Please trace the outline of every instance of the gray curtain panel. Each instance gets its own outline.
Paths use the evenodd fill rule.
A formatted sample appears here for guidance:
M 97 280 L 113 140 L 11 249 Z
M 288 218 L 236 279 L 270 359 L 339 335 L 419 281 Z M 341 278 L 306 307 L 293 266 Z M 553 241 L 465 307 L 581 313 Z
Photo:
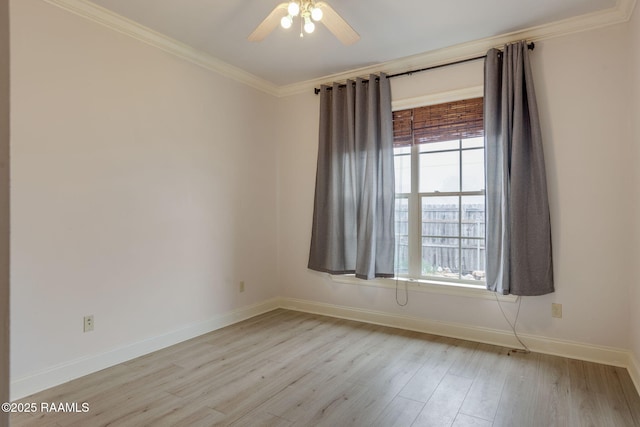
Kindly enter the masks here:
M 484 110 L 486 149 L 486 249 L 487 258 L 486 275 L 487 289 L 503 294 L 526 295 L 541 295 L 554 292 L 550 218 L 541 132 L 527 45 L 525 41 L 505 46 L 503 53 L 495 48 L 488 51 L 485 63 Z
M 313 224 L 308 269 L 335 274 L 355 274 L 357 278 L 394 277 L 394 179 L 393 134 L 390 84 L 385 74 L 378 77 L 373 75 L 367 80 L 346 81 L 346 85 L 321 86 L 320 95 L 320 110 L 319 139 Z

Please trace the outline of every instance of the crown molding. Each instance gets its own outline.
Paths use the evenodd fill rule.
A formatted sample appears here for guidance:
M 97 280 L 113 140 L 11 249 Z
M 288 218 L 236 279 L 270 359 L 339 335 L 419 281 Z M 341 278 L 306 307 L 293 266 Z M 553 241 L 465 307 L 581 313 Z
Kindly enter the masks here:
M 456 45 L 370 66 L 355 69 L 293 84 L 279 86 L 220 60 L 215 57 L 139 24 L 93 3 L 88 0 L 42 0 L 162 50 L 207 69 L 276 97 L 284 97 L 310 91 L 314 88 L 329 81 L 342 81 L 359 76 L 366 76 L 372 73 L 385 72 L 389 74 L 399 73 L 415 69 L 424 68 L 474 57 L 484 54 L 488 50 L 517 40 L 540 41 L 625 22 L 630 20 L 637 0 L 617 0 L 616 5 L 609 9 L 582 15 L 527 29 Z
M 213 56 L 151 29 L 86 0 L 42 0 L 56 6 L 140 41 L 160 49 L 185 60 L 256 89 L 275 96 L 279 95 L 278 86 L 243 70 L 218 59 Z
M 499 47 L 518 40 L 527 40 L 532 42 L 545 40 L 621 23 L 626 22 L 630 19 L 637 0 L 617 0 L 616 5 L 612 8 L 578 16 L 522 30 L 460 44 L 365 67 L 351 70 L 297 83 L 278 87 L 278 96 L 283 97 L 310 91 L 319 86 L 328 82 L 340 82 L 357 77 L 365 77 L 373 73 L 384 72 L 388 74 L 402 73 L 406 71 L 430 67 L 484 55 L 489 49 Z

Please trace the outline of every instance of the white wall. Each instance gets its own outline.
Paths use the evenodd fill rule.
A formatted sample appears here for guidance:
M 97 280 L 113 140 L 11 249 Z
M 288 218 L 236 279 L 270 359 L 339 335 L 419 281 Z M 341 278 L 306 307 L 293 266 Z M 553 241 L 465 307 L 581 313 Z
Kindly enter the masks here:
M 96 355 L 212 319 L 238 308 L 279 296 L 276 278 L 276 181 L 273 98 L 39 0 L 12 0 L 11 4 L 12 90 L 12 316 L 12 381 L 85 357 Z M 95 315 L 95 332 L 83 333 L 82 318 L 87 314 Z M 238 293 L 239 280 L 246 281 L 246 292 Z
M 627 53 L 624 48 L 625 26 L 620 25 L 537 43 L 532 56 L 544 136 L 553 233 L 556 293 L 545 296 L 524 298 L 518 330 L 526 333 L 589 344 L 625 348 L 629 347 L 629 320 L 628 287 L 633 243 L 631 236 L 632 216 L 628 209 L 629 192 L 635 190 L 631 184 L 630 131 L 625 125 L 627 89 L 621 82 L 627 79 Z M 279 225 L 279 276 L 286 296 L 319 302 L 406 315 L 466 325 L 507 330 L 507 326 L 494 301 L 427 293 L 412 293 L 407 307 L 398 307 L 393 290 L 336 283 L 306 268 L 310 238 L 317 143 L 317 98 L 310 92 L 280 100 L 279 111 L 282 117 L 291 117 L 292 127 L 279 134 Z M 397 99 L 453 90 L 482 84 L 482 62 L 475 62 L 392 80 L 393 98 Z M 563 319 L 552 319 L 551 302 L 563 303 Z M 513 316 L 516 304 L 506 304 L 508 313 Z
M 640 212 L 640 198 L 637 194 L 640 188 L 640 172 L 637 167 L 640 162 L 640 45 L 640 7 L 636 6 L 633 16 L 629 24 L 630 36 L 629 52 L 631 52 L 633 64 L 630 68 L 631 81 L 631 89 L 632 99 L 629 119 L 633 129 L 633 136 L 632 140 L 635 146 L 635 167 L 636 171 L 635 182 L 635 209 L 634 213 L 636 220 Z M 640 276 L 636 270 L 634 280 L 630 280 L 631 292 L 630 302 L 631 302 L 631 341 L 630 345 L 636 364 L 637 374 L 640 375 Z M 633 261 L 631 265 L 635 267 L 640 256 L 640 224 L 635 225 L 636 248 Z M 640 388 L 640 383 L 636 385 Z

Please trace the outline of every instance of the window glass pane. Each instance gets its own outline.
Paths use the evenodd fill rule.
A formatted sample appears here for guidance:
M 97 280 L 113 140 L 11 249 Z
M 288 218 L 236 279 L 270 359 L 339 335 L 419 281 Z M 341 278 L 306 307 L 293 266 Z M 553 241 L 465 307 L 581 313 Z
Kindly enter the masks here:
M 456 192 L 460 191 L 459 158 L 459 151 L 454 152 L 434 153 L 424 153 L 420 154 L 420 163 L 419 192 Z
M 476 138 L 467 138 L 462 140 L 462 148 L 470 148 L 479 147 L 483 148 L 484 146 L 484 137 L 478 137 Z
M 422 237 L 422 275 L 452 278 L 459 278 L 459 247 L 460 239 L 446 238 Z
M 484 165 L 484 149 L 473 149 L 471 150 L 466 150 L 461 152 L 462 160 L 462 191 L 483 191 L 485 186 Z
M 401 193 L 411 193 L 411 161 L 410 146 L 409 148 L 408 154 L 400 154 L 399 151 L 405 151 L 405 147 L 394 149 L 395 187 L 396 194 Z
M 485 234 L 485 200 L 484 196 L 463 196 L 461 213 L 462 217 L 462 224 L 461 237 L 479 237 L 484 238 Z
M 421 215 L 422 221 L 422 236 L 450 236 L 459 237 L 459 196 L 452 196 L 450 197 L 422 197 Z
M 462 245 L 461 251 L 462 255 L 462 278 L 468 280 L 476 280 L 485 281 L 485 248 L 484 239 L 461 239 Z
M 460 140 L 454 140 L 450 141 L 438 142 L 419 144 L 419 152 L 429 152 L 447 150 L 456 150 L 460 148 Z
M 396 258 L 395 260 L 396 270 L 398 274 L 408 274 L 409 254 L 408 212 L 408 199 L 396 197 L 395 204 L 395 220 Z

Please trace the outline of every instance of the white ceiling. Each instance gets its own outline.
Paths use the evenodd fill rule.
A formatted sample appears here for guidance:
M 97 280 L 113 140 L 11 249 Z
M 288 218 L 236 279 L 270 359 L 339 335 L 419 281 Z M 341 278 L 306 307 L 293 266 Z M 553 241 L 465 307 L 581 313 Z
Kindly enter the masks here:
M 278 27 L 263 42 L 255 43 L 247 41 L 247 37 L 275 6 L 283 0 L 91 0 L 96 4 L 261 78 L 277 86 L 289 85 L 476 40 L 505 34 L 615 7 L 617 0 L 439 0 L 326 0 L 361 36 L 360 41 L 350 46 L 343 46 L 323 25 L 317 25 L 314 33 L 301 39 L 295 25 L 288 31 Z

